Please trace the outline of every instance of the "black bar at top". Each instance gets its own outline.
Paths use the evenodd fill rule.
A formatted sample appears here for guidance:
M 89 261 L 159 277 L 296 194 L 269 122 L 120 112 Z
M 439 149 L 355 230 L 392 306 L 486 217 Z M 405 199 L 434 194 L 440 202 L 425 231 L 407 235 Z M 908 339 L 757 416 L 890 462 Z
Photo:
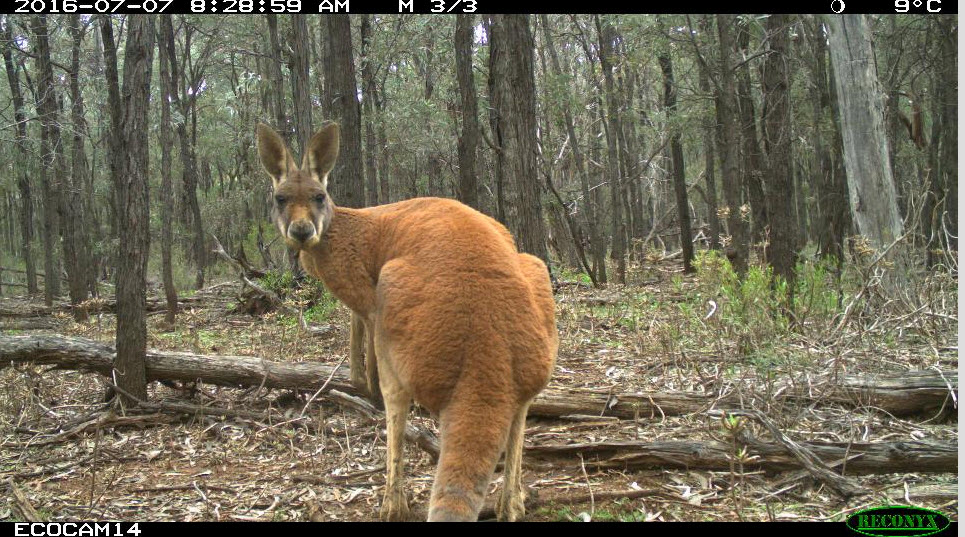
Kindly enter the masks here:
M 99 13 L 132 14 L 154 13 L 239 14 L 257 15 L 270 13 L 283 14 L 353 13 L 358 14 L 471 14 L 680 14 L 730 13 L 789 14 L 958 14 L 958 0 L 815 0 L 799 1 L 750 0 L 719 2 L 710 6 L 705 2 L 667 1 L 647 2 L 635 1 L 459 0 L 10 0 L 1 11 L 8 14 L 55 13 L 95 14 Z

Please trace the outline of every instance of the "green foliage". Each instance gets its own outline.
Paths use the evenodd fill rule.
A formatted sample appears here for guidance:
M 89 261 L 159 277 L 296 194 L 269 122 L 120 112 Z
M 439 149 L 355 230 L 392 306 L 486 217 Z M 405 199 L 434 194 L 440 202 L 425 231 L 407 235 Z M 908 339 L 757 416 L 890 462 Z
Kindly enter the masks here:
M 794 311 L 802 321 L 809 318 L 829 319 L 841 310 L 841 300 L 840 283 L 835 275 L 837 271 L 837 261 L 831 258 L 824 258 L 811 262 L 799 262 L 796 268 L 797 281 L 795 282 Z
M 290 270 L 283 271 L 271 271 L 259 280 L 260 284 L 280 297 L 294 307 L 302 310 L 306 323 L 318 323 L 328 320 L 334 312 L 338 303 L 334 296 L 330 294 L 321 281 L 308 277 L 298 281 Z
M 841 309 L 833 261 L 803 261 L 797 265 L 794 292 L 790 296 L 787 282 L 775 275 L 770 267 L 751 266 L 742 280 L 736 273 L 728 260 L 719 252 L 711 250 L 698 254 L 694 262 L 697 272 L 697 299 L 702 307 L 696 310 L 693 303 L 682 303 L 679 309 L 686 319 L 700 314 L 712 299 L 718 309 L 705 321 L 722 330 L 723 337 L 736 341 L 740 353 L 759 366 L 768 367 L 780 361 L 774 350 L 779 340 L 789 336 L 794 322 L 799 330 L 806 320 L 812 322 L 829 322 Z

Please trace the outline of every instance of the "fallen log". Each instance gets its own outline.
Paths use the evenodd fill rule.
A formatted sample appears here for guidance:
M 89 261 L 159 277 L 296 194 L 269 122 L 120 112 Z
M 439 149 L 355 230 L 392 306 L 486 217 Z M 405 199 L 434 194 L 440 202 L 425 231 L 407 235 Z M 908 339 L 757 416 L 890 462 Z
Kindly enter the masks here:
M 538 445 L 525 448 L 526 457 L 546 459 L 564 459 L 596 469 L 634 470 L 667 467 L 720 471 L 728 471 L 738 466 L 733 461 L 734 450 L 732 445 L 719 442 L 666 441 L 662 442 L 604 442 L 562 445 Z M 847 460 L 843 465 L 847 475 L 917 472 L 958 473 L 958 451 L 955 445 L 918 442 L 850 443 L 800 442 L 798 444 L 829 466 L 836 466 L 835 462 Z M 777 472 L 803 469 L 802 463 L 782 445 L 761 441 L 744 435 L 744 445 L 748 446 L 748 461 L 743 464 L 743 471 L 763 470 Z
M 56 302 L 50 307 L 34 302 L 17 299 L 0 300 L 0 318 L 13 317 L 33 317 L 48 316 L 55 313 L 72 311 L 72 305 L 67 302 Z M 86 308 L 89 314 L 102 313 L 114 313 L 116 309 L 116 300 L 95 298 L 87 301 L 80 306 Z M 206 295 L 195 295 L 186 297 L 179 297 L 178 301 L 179 309 L 210 302 L 213 297 Z M 148 297 L 146 304 L 146 311 L 150 313 L 162 311 L 166 311 L 167 307 L 166 298 L 162 297 Z
M 317 390 L 330 378 L 327 386 L 355 396 L 365 396 L 349 382 L 347 367 L 336 370 L 330 365 L 313 362 L 292 363 L 270 361 L 259 357 L 241 356 L 202 355 L 184 352 L 148 350 L 146 370 L 148 380 L 200 381 L 212 384 L 235 387 L 259 386 L 270 388 Z M 920 371 L 890 375 L 843 377 L 835 384 L 819 384 L 806 389 L 786 389 L 778 397 L 782 399 L 805 399 L 810 403 L 832 403 L 879 408 L 894 415 L 931 414 L 943 407 L 953 408 L 952 390 L 957 391 L 957 371 Z M 612 416 L 629 419 L 691 414 L 717 408 L 740 408 L 738 397 L 687 392 L 613 393 L 601 390 L 575 389 L 551 385 L 538 396 L 530 408 L 530 416 L 558 418 L 570 415 Z M 0 367 L 20 363 L 93 371 L 109 376 L 115 351 L 112 346 L 85 339 L 52 335 L 26 335 L 22 336 L 0 336 Z

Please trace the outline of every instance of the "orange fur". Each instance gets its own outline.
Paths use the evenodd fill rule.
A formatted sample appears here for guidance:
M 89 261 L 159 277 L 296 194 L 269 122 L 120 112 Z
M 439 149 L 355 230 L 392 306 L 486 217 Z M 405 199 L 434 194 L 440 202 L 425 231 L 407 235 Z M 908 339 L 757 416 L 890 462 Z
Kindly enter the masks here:
M 258 126 L 259 150 L 266 168 L 286 202 L 277 209 L 276 223 L 288 242 L 301 249 L 300 259 L 307 272 L 317 277 L 361 319 L 371 337 L 387 416 L 388 440 L 386 491 L 382 519 L 403 519 L 408 511 L 402 486 L 402 441 L 408 408 L 413 399 L 440 419 L 441 452 L 429 508 L 429 520 L 475 520 L 500 454 L 506 449 L 506 487 L 497 505 L 499 518 L 513 520 L 523 515 L 523 489 L 519 474 L 525 416 L 529 403 L 550 379 L 558 347 L 554 302 L 546 265 L 537 258 L 517 251 L 512 237 L 502 224 L 458 202 L 439 198 L 419 198 L 367 209 L 336 208 L 329 199 L 319 200 L 338 149 L 337 127 L 328 126 L 313 137 L 300 171 L 279 164 L 294 162 L 273 130 Z M 304 230 L 313 227 L 316 235 L 293 237 L 292 230 Z

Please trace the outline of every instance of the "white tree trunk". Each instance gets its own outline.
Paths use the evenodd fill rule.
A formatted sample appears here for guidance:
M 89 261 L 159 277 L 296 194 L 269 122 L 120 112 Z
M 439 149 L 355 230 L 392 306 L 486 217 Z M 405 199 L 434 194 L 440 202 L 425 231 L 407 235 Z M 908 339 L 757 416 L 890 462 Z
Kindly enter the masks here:
M 865 15 L 841 15 L 827 17 L 830 31 L 829 45 L 841 118 L 841 130 L 851 210 L 859 233 L 868 239 L 875 249 L 885 248 L 901 236 L 903 227 L 898 208 L 895 184 L 888 157 L 888 146 L 883 115 L 884 97 L 878 84 L 871 41 L 871 31 Z

